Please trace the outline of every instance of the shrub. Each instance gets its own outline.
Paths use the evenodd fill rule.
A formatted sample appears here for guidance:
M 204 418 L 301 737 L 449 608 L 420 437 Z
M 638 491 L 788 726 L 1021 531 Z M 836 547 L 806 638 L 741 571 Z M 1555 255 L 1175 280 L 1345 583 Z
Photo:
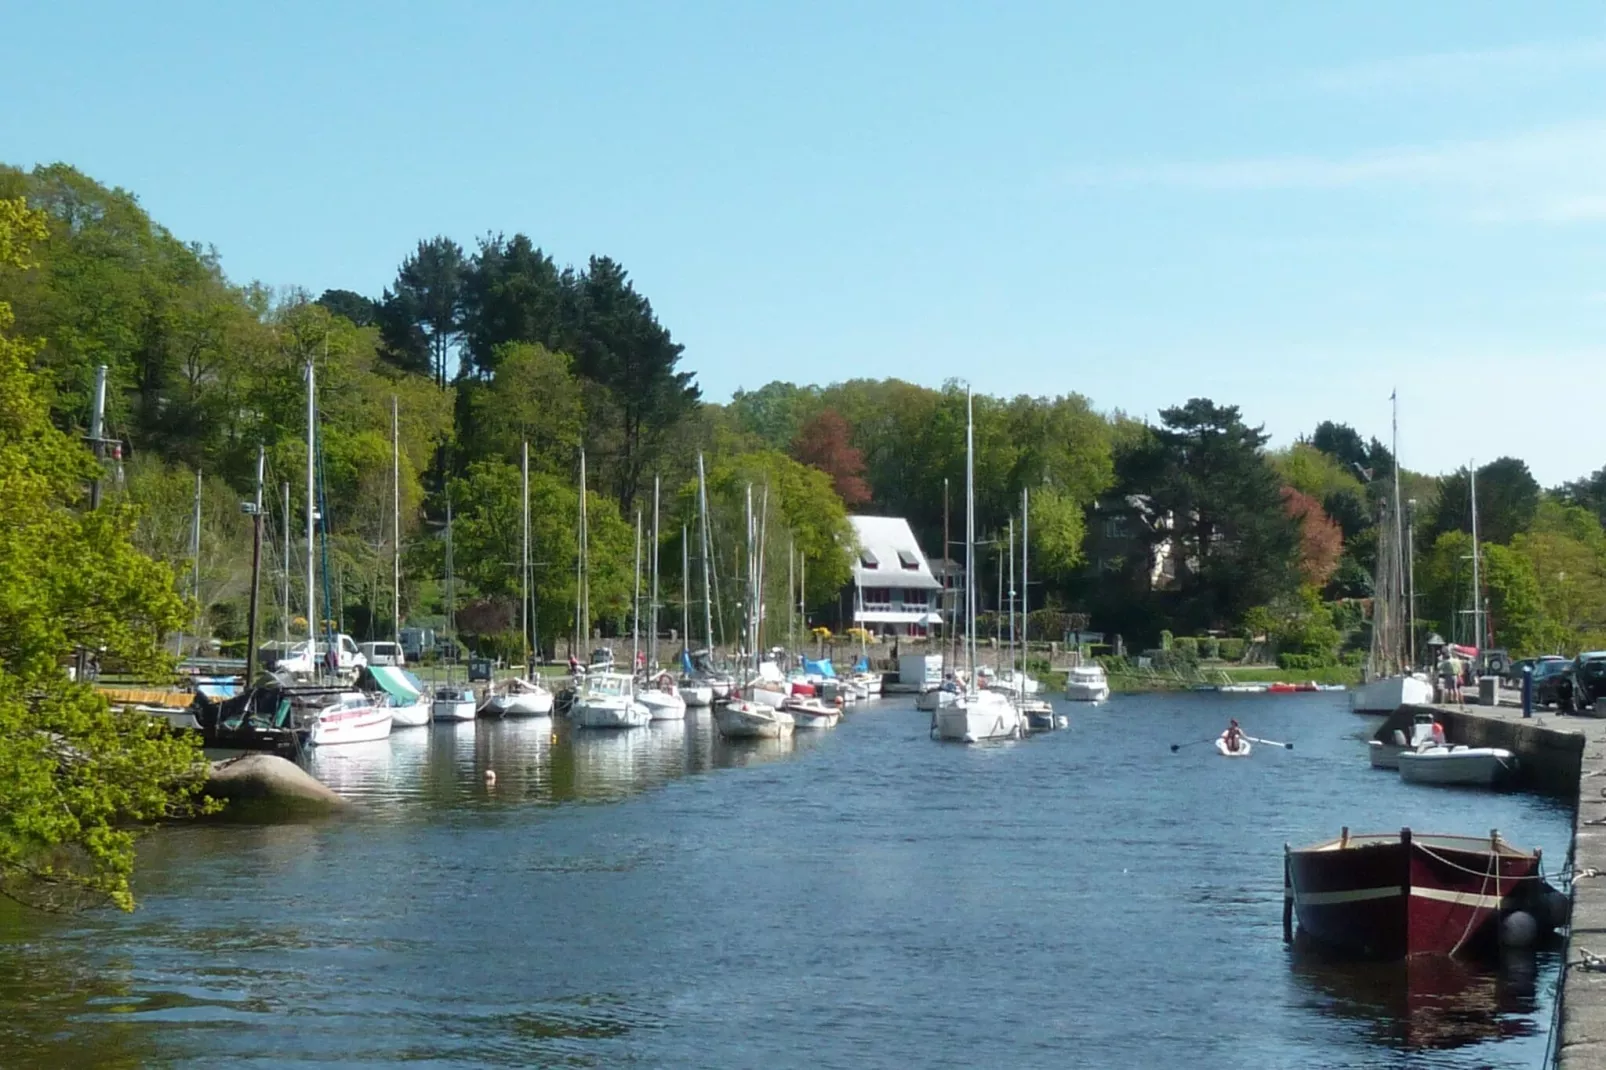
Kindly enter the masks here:
M 1222 659 L 1233 662 L 1241 661 L 1245 653 L 1246 641 L 1241 638 L 1224 638 L 1219 641 L 1219 655 Z
M 1198 639 L 1191 637 L 1181 637 L 1173 640 L 1173 649 L 1185 658 L 1189 658 L 1195 661 L 1199 658 L 1200 652 Z
M 1172 632 L 1164 629 L 1161 633 L 1161 642 L 1160 649 L 1163 651 L 1169 651 L 1173 649 L 1174 636 Z
M 1221 647 L 1220 640 L 1215 637 L 1202 637 L 1197 640 L 1200 658 L 1204 660 L 1218 660 L 1221 655 Z
M 1277 661 L 1280 668 L 1291 671 L 1311 671 L 1331 667 L 1335 664 L 1335 660 L 1332 656 L 1324 654 L 1312 654 L 1282 653 L 1277 656 Z

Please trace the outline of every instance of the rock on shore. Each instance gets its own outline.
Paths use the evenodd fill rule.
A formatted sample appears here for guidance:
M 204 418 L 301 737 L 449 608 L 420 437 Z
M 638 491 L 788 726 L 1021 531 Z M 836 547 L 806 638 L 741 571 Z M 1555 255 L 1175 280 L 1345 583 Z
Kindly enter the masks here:
M 345 800 L 294 763 L 272 754 L 247 754 L 238 757 L 211 763 L 205 790 L 207 794 L 231 801 L 251 801 L 287 804 L 299 808 L 329 809 L 346 806 Z

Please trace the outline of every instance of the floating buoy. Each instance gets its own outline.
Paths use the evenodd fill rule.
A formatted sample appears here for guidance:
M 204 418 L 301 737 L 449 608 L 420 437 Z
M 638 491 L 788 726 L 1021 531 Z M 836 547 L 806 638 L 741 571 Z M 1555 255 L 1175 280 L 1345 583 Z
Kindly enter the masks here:
M 1538 938 L 1539 927 L 1537 919 L 1527 911 L 1517 910 L 1505 916 L 1500 923 L 1500 941 L 1503 947 L 1515 948 L 1532 946 Z
M 485 779 L 488 785 L 494 785 L 496 781 L 496 773 L 490 769 L 485 770 Z

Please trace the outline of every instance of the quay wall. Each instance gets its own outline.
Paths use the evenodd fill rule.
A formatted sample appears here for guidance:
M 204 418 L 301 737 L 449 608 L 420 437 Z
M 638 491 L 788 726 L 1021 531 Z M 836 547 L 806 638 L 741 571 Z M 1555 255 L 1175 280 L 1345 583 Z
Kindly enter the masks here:
M 1519 786 L 1574 801 L 1574 831 L 1570 861 L 1573 871 L 1571 920 L 1557 992 L 1557 1010 L 1552 1045 L 1558 1070 L 1606 1070 L 1606 720 L 1536 711 L 1534 718 L 1524 720 L 1519 709 L 1503 706 L 1427 706 L 1439 719 L 1451 744 L 1506 747 L 1519 757 Z M 1388 738 L 1397 726 L 1408 732 L 1416 709 L 1406 707 L 1392 715 L 1377 738 Z M 1553 859 L 1547 868 L 1554 875 L 1557 867 Z

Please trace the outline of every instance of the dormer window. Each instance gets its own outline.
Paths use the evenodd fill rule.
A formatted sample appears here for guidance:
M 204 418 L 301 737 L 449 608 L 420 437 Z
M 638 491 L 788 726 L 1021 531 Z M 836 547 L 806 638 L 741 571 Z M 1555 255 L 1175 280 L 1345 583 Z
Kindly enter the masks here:
M 898 555 L 900 563 L 903 569 L 909 571 L 918 571 L 920 566 L 919 559 L 913 552 L 906 550 L 899 550 Z
M 860 549 L 859 558 L 863 567 L 867 569 L 879 569 L 879 561 L 875 554 L 869 549 Z

